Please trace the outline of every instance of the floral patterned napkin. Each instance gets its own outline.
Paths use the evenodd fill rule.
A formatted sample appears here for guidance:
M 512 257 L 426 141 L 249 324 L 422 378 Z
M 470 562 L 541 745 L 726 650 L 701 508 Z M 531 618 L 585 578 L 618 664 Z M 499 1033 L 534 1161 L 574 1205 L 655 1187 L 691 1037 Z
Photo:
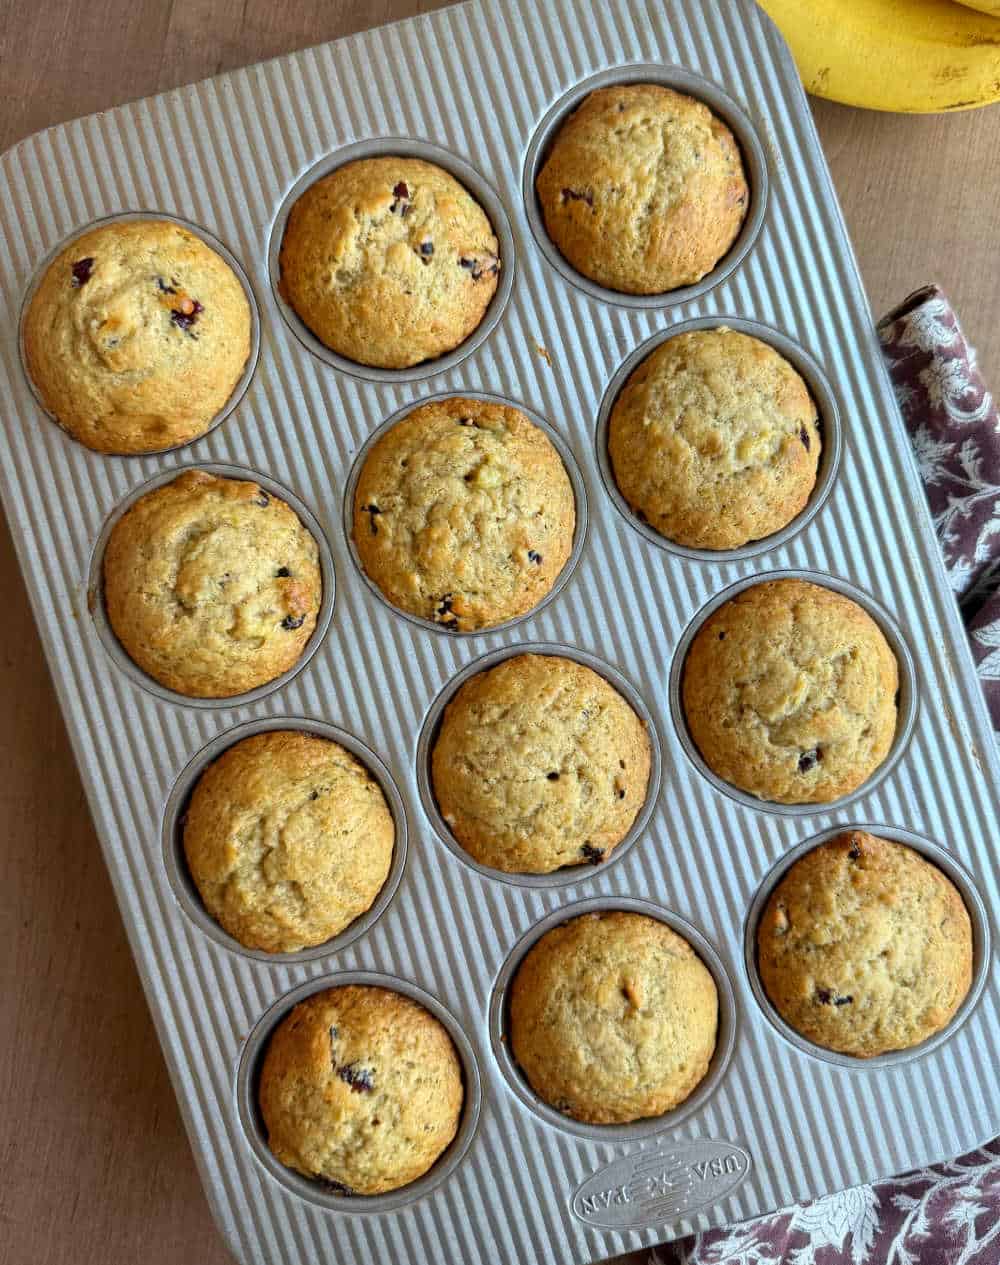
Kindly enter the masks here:
M 937 287 L 927 287 L 914 293 L 880 322 L 878 332 L 898 400 L 913 441 L 952 586 L 961 598 L 984 591 L 998 574 L 1000 535 L 1000 444 L 995 407 L 976 366 L 975 352 L 966 342 L 953 309 Z
M 711 1231 L 661 1248 L 651 1258 L 665 1265 L 996 1265 L 1000 1258 L 1000 1138 L 984 1147 L 956 1160 L 839 1193 L 753 1221 Z
M 913 294 L 879 323 L 878 334 L 904 419 L 912 438 L 949 578 L 967 625 L 972 650 L 997 735 L 1000 741 L 1000 418 L 954 312 L 941 290 L 931 285 Z M 657 1250 L 652 1257 L 666 1265 L 1000 1265 L 1000 1140 L 956 1160 L 849 1190 L 750 1222 L 707 1232 Z M 642 1253 L 622 1260 L 639 1265 Z
M 930 285 L 914 293 L 880 322 L 878 330 L 887 364 L 906 425 L 910 431 L 951 584 L 967 623 L 972 651 L 995 730 L 1000 734 L 1000 421 L 996 404 L 979 373 L 974 350 L 966 341 L 954 311 L 939 288 Z

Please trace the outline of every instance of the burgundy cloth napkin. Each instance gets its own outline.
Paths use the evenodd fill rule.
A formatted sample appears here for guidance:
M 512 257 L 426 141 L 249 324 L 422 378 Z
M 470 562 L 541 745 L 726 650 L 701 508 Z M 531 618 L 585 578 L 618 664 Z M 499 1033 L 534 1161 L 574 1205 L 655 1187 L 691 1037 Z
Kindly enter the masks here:
M 887 365 L 917 457 L 951 585 L 965 619 L 973 655 L 996 732 L 1000 730 L 1000 419 L 953 309 L 939 288 L 932 285 L 914 293 L 877 326 Z M 710 1231 L 659 1249 L 653 1256 L 665 1265 L 1000 1265 L 1000 1141 L 999 1137 L 977 1151 L 953 1161 L 856 1188 L 750 1222 Z
M 938 286 L 929 286 L 914 293 L 879 323 L 878 330 L 890 375 L 917 456 L 948 575 L 966 621 L 972 652 L 995 730 L 1000 732 L 1000 421 L 996 404 L 979 371 L 974 350 L 966 341 L 954 311 Z
M 666 1265 L 958 1265 L 998 1265 L 1000 1250 L 1000 1138 L 957 1160 L 849 1190 L 759 1219 L 707 1232 L 657 1250 L 652 1259 Z

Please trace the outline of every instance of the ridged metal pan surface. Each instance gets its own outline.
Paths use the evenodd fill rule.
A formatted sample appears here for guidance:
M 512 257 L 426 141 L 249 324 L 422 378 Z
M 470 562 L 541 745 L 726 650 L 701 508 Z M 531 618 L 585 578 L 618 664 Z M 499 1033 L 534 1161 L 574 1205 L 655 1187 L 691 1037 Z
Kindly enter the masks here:
M 588 1262 L 959 1153 L 995 1132 L 1000 1115 L 998 976 L 987 947 L 995 942 L 998 767 L 991 732 L 809 109 L 781 38 L 750 0 L 477 0 L 55 128 L 24 141 L 0 160 L 2 496 L 103 848 L 209 1199 L 222 1232 L 240 1261 L 292 1265 L 320 1262 Z M 40 410 L 22 372 L 17 331 L 23 298 L 47 253 L 94 220 L 129 210 L 176 215 L 218 238 L 246 271 L 260 310 L 260 358 L 242 400 L 208 435 L 180 451 L 141 458 L 100 457 L 72 442 Z M 468 390 L 523 403 L 559 434 L 581 471 L 589 519 L 580 557 L 560 591 L 532 617 L 491 634 L 451 638 L 392 612 L 359 575 L 343 533 L 345 488 L 357 453 L 374 429 L 412 400 Z M 294 494 L 319 520 L 337 582 L 330 622 L 308 663 L 273 690 L 236 705 L 189 706 L 130 677 L 87 604 L 91 562 L 104 524 L 139 485 L 192 462 L 247 468 Z M 660 740 L 663 776 L 651 817 L 621 859 L 567 884 L 514 884 L 471 866 L 438 834 L 421 798 L 417 743 L 433 701 L 473 660 L 520 643 L 544 643 L 599 660 L 640 694 Z M 670 708 L 674 652 L 699 612 L 730 584 L 776 571 L 808 571 L 848 585 L 886 615 L 912 660 L 912 726 L 887 774 L 845 805 L 781 814 L 722 792 L 691 760 Z M 718 561 L 682 554 L 649 541 L 608 496 L 595 440 L 603 398 L 625 359 L 656 333 L 701 318 L 750 322 L 776 332 L 817 368 L 837 410 L 842 451 L 821 503 L 777 543 Z M 835 827 L 871 821 L 944 850 L 977 896 L 978 996 L 944 1040 L 906 1060 L 847 1067 L 799 1047 L 762 1010 L 743 955 L 746 920 L 763 881 L 792 848 Z M 399 883 L 377 920 L 318 956 L 268 962 L 205 930 L 163 844 L 189 763 L 233 728 L 284 717 L 350 734 L 398 789 L 408 837 Z M 510 279 L 482 339 L 445 363 L 408 374 L 362 376 L 315 354 L 273 293 L 267 251 L 287 196 L 312 168 L 327 169 L 338 152 L 386 140 L 449 155 L 509 220 Z M 729 989 L 731 1055 L 691 1110 L 625 1135 L 564 1128 L 512 1081 L 491 1040 L 491 1006 L 512 955 L 541 920 L 581 902 L 631 900 L 693 930 Z M 402 981 L 461 1030 L 467 1078 L 482 1086 L 448 1169 L 400 1198 L 369 1205 L 318 1193 L 264 1163 L 249 1090 L 264 1017 L 283 1014 L 289 993 L 360 973 Z M 751 221 L 731 258 L 704 284 L 657 302 L 623 303 L 555 264 L 530 197 L 530 170 L 557 107 L 595 75 L 612 81 L 656 78 L 702 96 L 734 123 L 754 181 Z

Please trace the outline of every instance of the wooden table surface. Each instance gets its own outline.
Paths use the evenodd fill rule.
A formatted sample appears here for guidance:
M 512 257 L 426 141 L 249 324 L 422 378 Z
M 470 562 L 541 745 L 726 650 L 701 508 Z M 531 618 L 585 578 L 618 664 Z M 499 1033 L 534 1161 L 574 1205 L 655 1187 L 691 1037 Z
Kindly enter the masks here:
M 0 628 L 0 939 L 4 946 L 0 976 L 0 1261 L 18 1265 L 64 1265 L 69 1260 L 117 1265 L 220 1265 L 230 1259 L 212 1225 L 102 861 L 5 524 L 0 524 L 0 585 L 6 612 Z M 439 5 L 427 0 L 0 0 L 0 151 L 45 126 Z M 996 198 L 1000 183 L 1000 107 L 952 116 L 908 117 L 862 113 L 817 101 L 815 113 L 875 312 L 881 312 L 921 283 L 937 279 L 952 296 L 991 380 L 1000 384 L 1000 272 L 996 267 Z

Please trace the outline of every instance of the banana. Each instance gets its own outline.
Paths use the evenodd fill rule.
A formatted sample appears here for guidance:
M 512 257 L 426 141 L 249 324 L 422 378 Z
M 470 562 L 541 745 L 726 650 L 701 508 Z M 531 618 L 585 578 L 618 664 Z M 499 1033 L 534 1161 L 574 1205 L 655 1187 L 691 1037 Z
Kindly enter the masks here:
M 807 92 L 843 103 L 878 110 L 911 113 L 930 113 L 971 109 L 1000 100 L 1000 26 L 994 18 L 962 8 L 948 0 L 758 0 L 788 40 Z M 1000 0 L 975 0 L 980 3 L 1000 12 Z
M 1000 18 L 1000 0 L 958 0 L 958 2 L 966 6 Z

